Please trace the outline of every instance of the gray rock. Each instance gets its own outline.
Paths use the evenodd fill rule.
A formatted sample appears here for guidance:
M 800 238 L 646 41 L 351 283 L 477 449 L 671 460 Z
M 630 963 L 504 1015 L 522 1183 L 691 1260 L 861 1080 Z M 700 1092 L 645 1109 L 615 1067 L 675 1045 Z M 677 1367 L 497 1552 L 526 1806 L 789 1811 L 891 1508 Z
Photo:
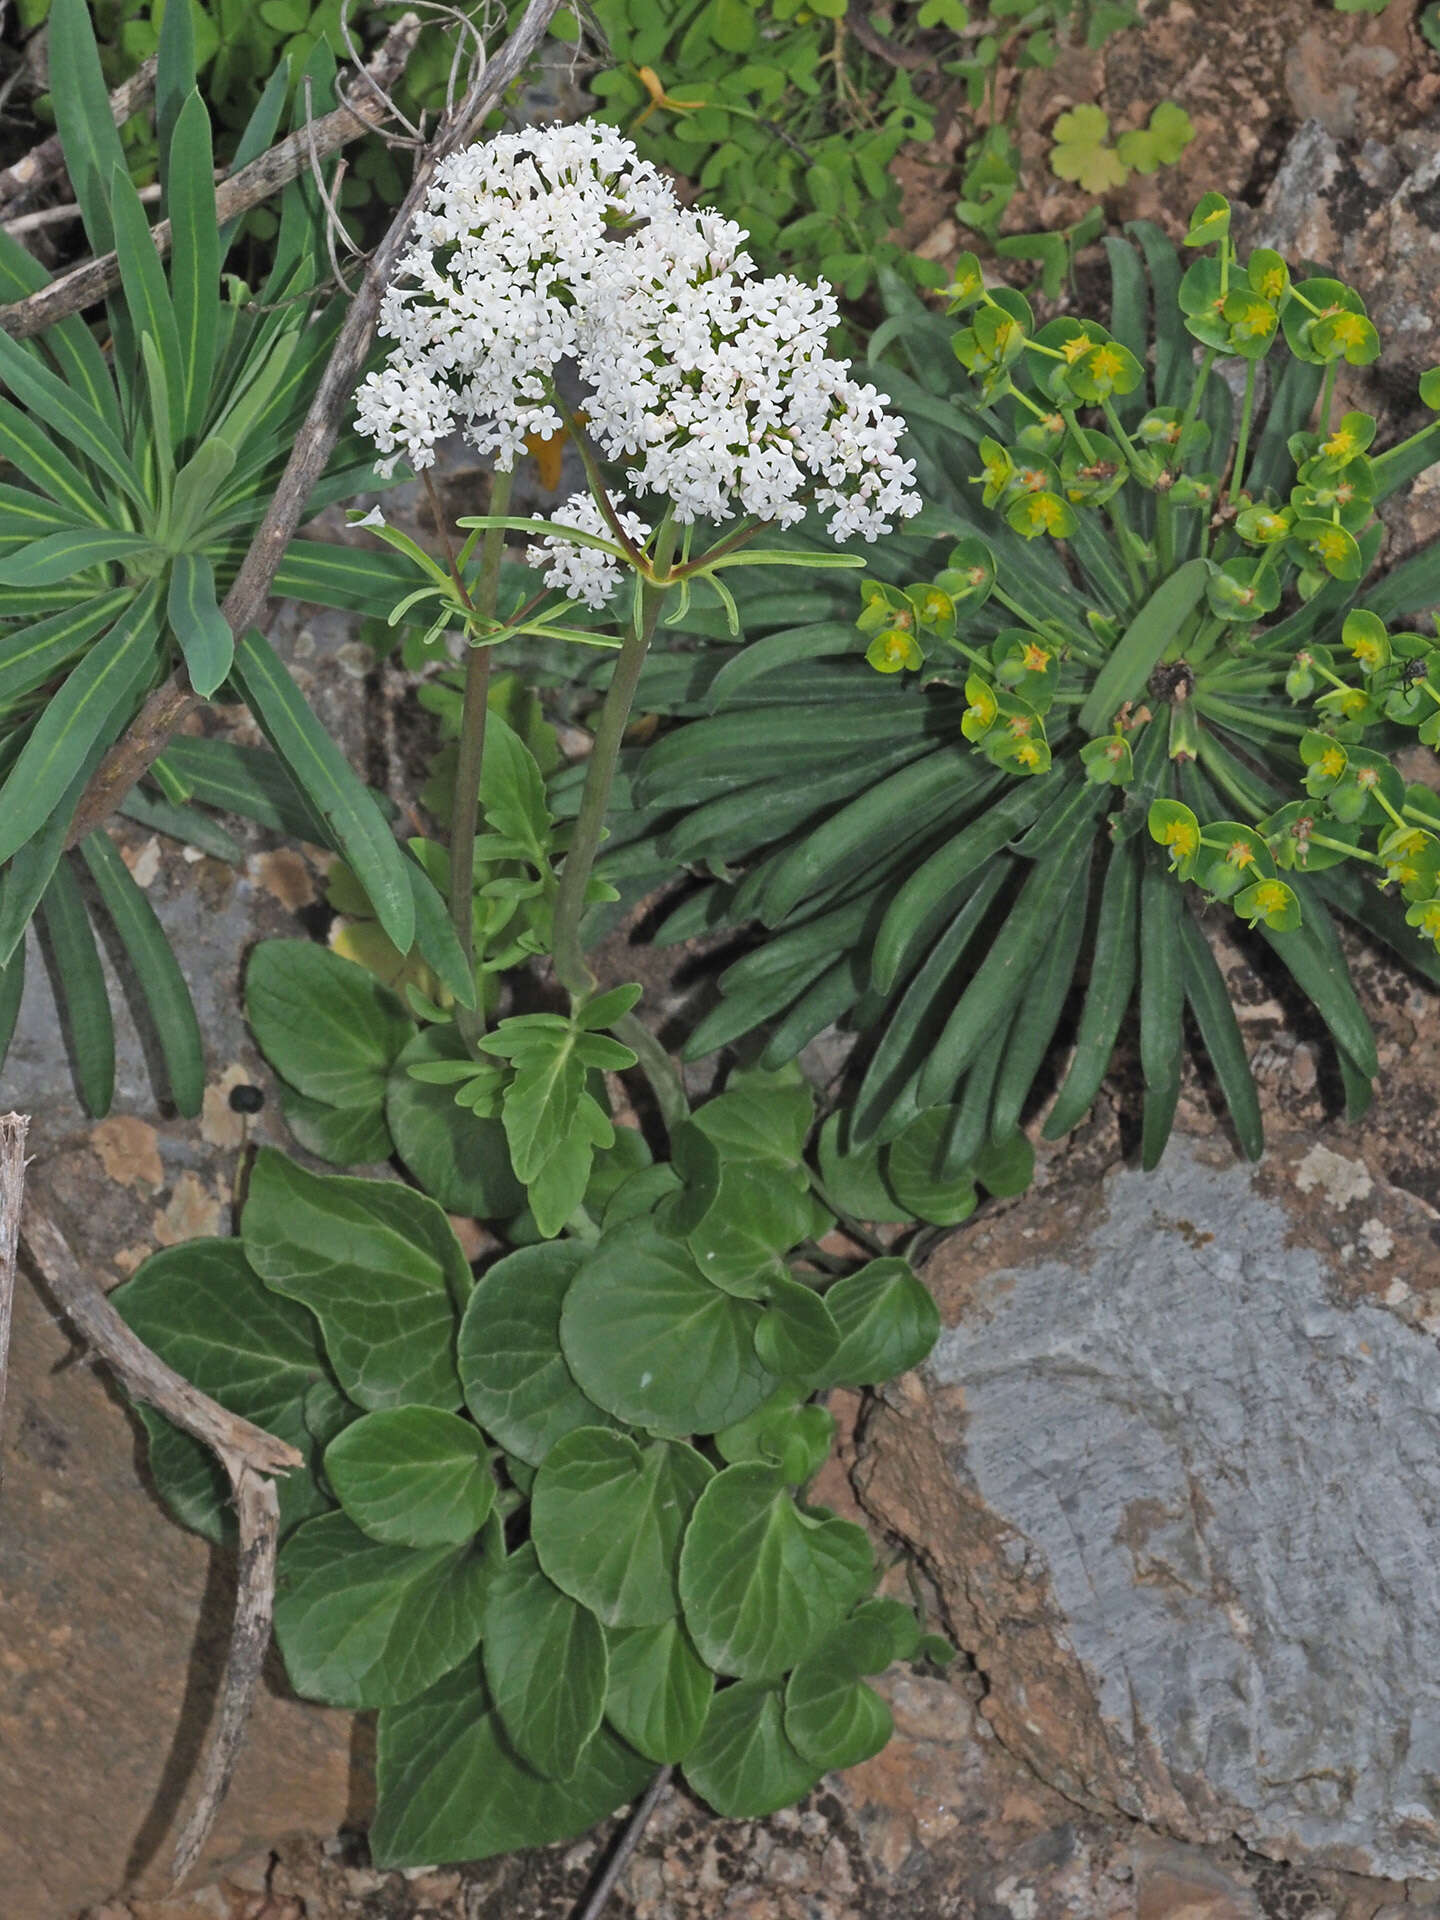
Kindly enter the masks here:
M 1440 1870 L 1440 1357 L 1433 1337 L 1344 1285 L 1321 1236 L 1297 1245 L 1296 1216 L 1246 1167 L 1213 1164 L 1178 1140 L 1157 1174 L 1113 1173 L 1099 1207 L 1077 1200 L 1040 1256 L 987 1267 L 974 1255 L 956 1323 L 941 1339 L 921 1386 L 877 1430 L 869 1501 L 936 1564 L 991 1689 L 985 1710 L 1003 1736 L 1065 1792 L 1207 1842 L 1233 1835 L 1269 1856 L 1396 1878 Z M 1300 1214 L 1376 1204 L 1367 1177 L 1363 1191 L 1308 1192 Z M 1439 1279 L 1433 1240 L 1420 1285 Z M 934 1442 L 913 1441 L 920 1419 L 933 1420 Z

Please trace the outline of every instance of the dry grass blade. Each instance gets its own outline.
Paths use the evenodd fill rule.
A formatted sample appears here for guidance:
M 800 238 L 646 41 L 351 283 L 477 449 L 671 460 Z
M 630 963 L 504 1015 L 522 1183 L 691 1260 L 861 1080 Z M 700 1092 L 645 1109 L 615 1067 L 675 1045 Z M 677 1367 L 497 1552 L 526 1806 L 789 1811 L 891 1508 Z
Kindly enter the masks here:
M 15 1111 L 0 1117 L 0 1432 L 3 1426 L 14 1281 L 26 1168 L 25 1147 L 30 1118 Z M 0 1460 L 0 1476 L 3 1476 L 3 1460 Z

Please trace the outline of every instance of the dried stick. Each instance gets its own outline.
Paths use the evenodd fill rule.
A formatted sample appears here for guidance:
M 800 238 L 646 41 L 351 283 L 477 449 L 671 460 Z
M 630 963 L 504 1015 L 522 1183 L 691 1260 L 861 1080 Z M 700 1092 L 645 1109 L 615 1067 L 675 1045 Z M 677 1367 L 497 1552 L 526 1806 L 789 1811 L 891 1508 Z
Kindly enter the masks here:
M 158 1408 L 169 1420 L 210 1448 L 221 1462 L 232 1488 L 239 1538 L 236 1605 L 216 1727 L 202 1768 L 200 1792 L 176 1847 L 172 1875 L 177 1886 L 197 1860 L 233 1774 L 270 1638 L 279 1521 L 277 1492 L 269 1476 L 303 1464 L 301 1455 L 291 1446 L 213 1402 L 168 1367 L 122 1321 L 92 1276 L 82 1267 L 54 1220 L 32 1202 L 21 1231 L 26 1250 L 68 1321 L 134 1397 Z
M 0 1432 L 3 1424 L 14 1279 L 26 1165 L 25 1146 L 30 1118 L 15 1111 L 0 1117 Z M 0 1483 L 3 1483 L 3 1456 L 0 1456 Z
M 0 218 L 29 202 L 47 185 L 66 171 L 60 136 L 56 132 L 45 139 L 9 167 L 0 172 Z M 135 74 L 111 92 L 110 99 L 111 116 L 116 125 L 120 126 L 142 107 L 153 93 L 157 62 L 153 55 L 144 62 Z
M 598 1920 L 637 1846 L 653 1813 L 675 1770 L 673 1765 L 666 1765 L 658 1771 L 631 1816 L 610 1860 L 580 1914 L 577 1920 Z
M 216 213 L 221 226 L 261 203 L 310 167 L 313 153 L 323 157 L 378 127 L 386 116 L 377 94 L 354 87 L 345 95 L 343 104 L 313 123 L 296 130 L 216 187 Z M 78 265 L 23 300 L 0 307 L 0 327 L 16 338 L 28 338 L 71 314 L 85 310 L 121 284 L 118 257 L 112 252 Z M 399 78 L 422 27 L 418 16 L 407 13 L 392 28 L 369 66 L 369 76 L 383 92 Z M 171 246 L 171 222 L 161 221 L 149 228 L 156 249 L 163 257 Z
M 237 640 L 260 618 L 275 573 L 301 519 L 309 495 L 328 462 L 369 351 L 383 296 L 439 162 L 459 147 L 528 64 L 561 0 L 530 0 L 518 27 L 418 158 L 410 189 L 371 260 L 344 322 L 281 479 L 221 609 Z M 177 674 L 153 692 L 124 736 L 103 758 L 77 808 L 66 843 L 71 847 L 101 823 L 162 751 L 184 718 L 202 703 Z

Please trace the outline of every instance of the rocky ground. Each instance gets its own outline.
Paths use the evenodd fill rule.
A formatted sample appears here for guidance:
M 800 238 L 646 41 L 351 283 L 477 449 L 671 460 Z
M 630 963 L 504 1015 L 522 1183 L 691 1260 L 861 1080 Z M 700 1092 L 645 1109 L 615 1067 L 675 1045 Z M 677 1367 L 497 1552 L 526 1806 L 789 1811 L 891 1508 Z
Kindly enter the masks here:
M 1357 947 L 1361 991 L 1381 1034 L 1382 1081 L 1374 1113 L 1358 1127 L 1336 1121 L 1322 1043 L 1244 953 L 1224 956 L 1262 1084 L 1272 1150 L 1258 1171 L 1238 1163 L 1203 1076 L 1191 1073 L 1173 1152 L 1150 1180 L 1125 1169 L 1124 1074 L 1083 1133 L 1046 1157 L 1030 1194 L 977 1216 L 931 1263 L 948 1330 L 931 1365 L 862 1411 L 828 1492 L 911 1557 L 964 1656 L 948 1676 L 892 1679 L 897 1736 L 885 1753 L 767 1822 L 719 1824 L 677 1787 L 666 1794 L 610 1911 L 633 1920 L 1291 1920 L 1388 1920 L 1440 1910 L 1440 1507 L 1432 1465 L 1440 1445 L 1440 998 Z M 134 1420 L 57 1324 L 43 1295 L 21 1282 L 6 1424 L 0 1558 L 0 1913 L 10 1920 L 556 1920 L 575 1911 L 615 1835 L 464 1870 L 385 1876 L 364 1860 L 370 1728 L 293 1699 L 271 1669 L 237 1779 L 193 1892 L 165 1898 L 159 1875 L 213 1703 L 231 1590 L 225 1560 L 169 1523 L 148 1489 Z M 1334 263 L 1366 293 L 1401 373 L 1367 395 L 1401 420 L 1416 371 L 1440 359 L 1440 64 L 1415 34 L 1413 0 L 1373 20 L 1308 0 L 1174 0 L 1099 56 L 1038 77 L 1026 108 L 1030 190 L 1008 225 L 1057 225 L 1083 209 L 1043 173 L 1044 129 L 1067 104 L 1099 97 L 1123 126 L 1164 96 L 1186 104 L 1200 132 L 1180 167 L 1115 195 L 1111 212 L 1165 222 L 1213 185 L 1253 207 L 1252 236 Z M 116 1114 L 93 1127 L 80 1119 L 46 992 L 31 990 L 0 1098 L 34 1113 L 35 1190 L 112 1284 L 158 1245 L 225 1230 L 246 1138 L 282 1139 L 271 1105 L 246 1124 L 229 1109 L 230 1088 L 266 1077 L 239 1018 L 237 980 L 254 939 L 317 926 L 323 877 L 314 856 L 255 837 L 239 871 L 134 830 L 125 852 L 184 956 L 211 1047 L 212 1084 L 200 1126 L 155 1116 L 139 1041 L 124 1023 Z M 305 688 L 358 764 L 405 796 L 414 777 L 402 690 L 340 620 L 292 618 L 282 634 Z M 964 243 L 916 172 L 909 231 L 940 256 Z M 1434 490 L 1420 487 L 1392 526 L 1396 551 L 1440 532 Z

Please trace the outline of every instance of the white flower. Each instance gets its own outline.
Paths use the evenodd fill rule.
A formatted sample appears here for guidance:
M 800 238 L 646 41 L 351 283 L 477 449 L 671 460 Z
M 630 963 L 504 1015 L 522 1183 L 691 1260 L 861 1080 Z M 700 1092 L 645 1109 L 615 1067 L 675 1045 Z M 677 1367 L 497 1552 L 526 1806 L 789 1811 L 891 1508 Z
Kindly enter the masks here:
M 624 571 L 620 562 L 604 551 L 564 540 L 562 529 L 568 528 L 614 540 L 614 532 L 595 501 L 587 492 L 577 493 L 564 503 L 556 517 L 557 532 L 527 549 L 527 564 L 543 570 L 546 585 L 597 609 L 605 605 L 623 583 Z M 639 546 L 645 542 L 653 529 L 633 513 L 619 508 L 616 516 L 630 539 Z
M 904 424 L 824 350 L 839 314 L 832 294 L 786 276 L 756 277 L 741 228 L 710 211 L 680 208 L 668 184 L 614 129 L 589 122 L 510 133 L 450 157 L 441 167 L 382 308 L 381 331 L 398 342 L 383 370 L 368 377 L 359 396 L 358 423 L 392 464 L 402 453 L 417 470 L 433 462 L 435 441 L 459 426 L 502 469 L 510 468 L 529 434 L 556 431 L 555 375 L 565 365 L 583 386 L 589 434 L 637 494 L 663 497 L 679 523 L 747 515 L 784 526 L 802 519 L 812 501 L 828 519 L 833 537 L 874 539 L 919 509 L 911 464 L 897 454 Z M 592 554 L 572 574 L 600 592 Z

